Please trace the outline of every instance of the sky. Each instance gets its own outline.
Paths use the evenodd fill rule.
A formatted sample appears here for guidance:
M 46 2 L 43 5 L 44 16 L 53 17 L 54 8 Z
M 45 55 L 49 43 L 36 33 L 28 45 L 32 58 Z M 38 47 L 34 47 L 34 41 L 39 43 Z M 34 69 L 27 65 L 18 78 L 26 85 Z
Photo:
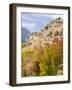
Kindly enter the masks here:
M 53 14 L 48 13 L 50 14 L 47 13 L 36 13 L 26 12 L 22 12 L 21 15 L 21 27 L 23 27 L 30 31 L 31 33 L 34 32 L 40 32 L 44 27 L 45 26 L 51 21 L 59 17 L 63 17 L 63 15 Z

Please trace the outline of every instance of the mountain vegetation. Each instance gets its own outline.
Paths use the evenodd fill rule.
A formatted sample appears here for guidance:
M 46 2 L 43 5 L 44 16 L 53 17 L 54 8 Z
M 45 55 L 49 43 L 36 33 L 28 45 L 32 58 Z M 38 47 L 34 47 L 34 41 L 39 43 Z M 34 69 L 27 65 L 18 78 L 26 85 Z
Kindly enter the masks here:
M 61 17 L 60 17 L 58 18 L 57 18 L 49 23 L 49 24 L 42 29 L 41 32 L 35 32 L 31 33 L 29 37 L 27 42 L 22 43 L 21 54 L 21 75 L 22 77 L 37 76 L 50 76 L 63 75 L 63 21 Z

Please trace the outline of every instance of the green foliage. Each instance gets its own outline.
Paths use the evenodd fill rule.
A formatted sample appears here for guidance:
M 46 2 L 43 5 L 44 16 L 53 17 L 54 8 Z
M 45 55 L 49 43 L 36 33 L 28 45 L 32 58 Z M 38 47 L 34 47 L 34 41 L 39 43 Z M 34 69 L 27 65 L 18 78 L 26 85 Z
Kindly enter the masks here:
M 45 29 L 48 29 L 48 26 L 45 26 Z
M 43 48 L 41 47 L 33 49 L 29 48 L 31 49 L 24 49 L 22 52 L 22 57 L 21 55 L 22 59 L 22 76 L 48 76 L 57 75 L 60 70 L 61 70 L 61 72 L 62 74 L 63 68 L 61 66 L 63 63 L 63 43 L 61 42 L 57 42 L 59 43 L 49 45 Z M 59 68 L 61 67 L 61 69 Z
M 57 31 L 55 31 L 54 36 L 58 36 L 59 34 L 59 32 Z
M 59 34 L 61 36 L 63 36 L 63 31 L 60 31 Z
M 52 31 L 51 32 L 50 30 L 49 35 L 52 36 Z

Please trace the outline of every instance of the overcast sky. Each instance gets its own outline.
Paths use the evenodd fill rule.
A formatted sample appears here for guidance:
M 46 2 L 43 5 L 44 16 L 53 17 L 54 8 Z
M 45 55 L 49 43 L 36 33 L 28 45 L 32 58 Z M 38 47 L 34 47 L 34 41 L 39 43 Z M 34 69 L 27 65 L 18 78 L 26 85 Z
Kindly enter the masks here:
M 22 12 L 21 15 L 21 24 L 22 22 L 21 27 L 23 27 L 30 31 L 31 32 L 37 32 L 42 31 L 40 30 L 44 28 L 44 26 L 45 26 L 51 21 L 56 18 L 61 17 L 63 17 L 63 15 L 52 14 L 44 13 L 34 13 Z

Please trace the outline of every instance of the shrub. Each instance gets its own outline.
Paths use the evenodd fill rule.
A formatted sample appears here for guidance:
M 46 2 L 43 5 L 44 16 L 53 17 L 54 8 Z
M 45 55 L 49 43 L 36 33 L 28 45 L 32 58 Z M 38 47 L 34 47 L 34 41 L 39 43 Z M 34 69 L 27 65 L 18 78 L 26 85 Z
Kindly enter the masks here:
M 54 36 L 58 36 L 59 34 L 59 32 L 57 31 L 55 31 Z
M 53 44 L 54 43 L 47 45 L 49 46 L 44 47 L 44 48 L 40 46 L 39 48 L 31 49 L 33 48 L 27 49 L 25 49 L 22 53 L 22 76 L 48 76 L 60 74 L 57 72 L 60 70 L 60 66 L 63 65 L 63 43 L 61 42 L 57 42 L 59 43 Z M 62 66 L 61 69 L 63 72 Z

